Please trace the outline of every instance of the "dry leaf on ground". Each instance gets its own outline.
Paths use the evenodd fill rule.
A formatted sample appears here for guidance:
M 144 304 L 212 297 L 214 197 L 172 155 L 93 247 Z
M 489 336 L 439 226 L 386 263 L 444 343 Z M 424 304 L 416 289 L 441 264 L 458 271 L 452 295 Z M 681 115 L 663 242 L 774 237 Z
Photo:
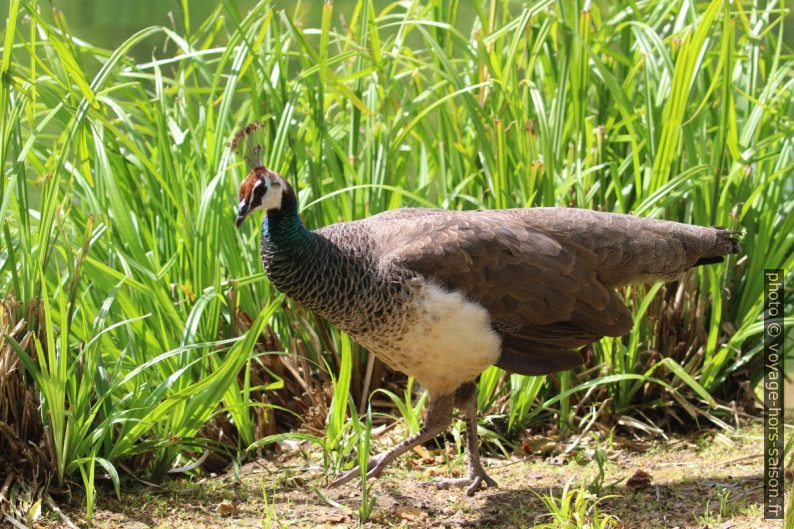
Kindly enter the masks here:
M 635 490 L 639 490 L 650 486 L 652 479 L 651 475 L 642 469 L 638 469 L 631 478 L 627 479 L 626 486 L 630 489 Z
M 401 518 L 408 521 L 419 521 L 423 520 L 427 518 L 427 513 L 415 507 L 409 506 L 401 506 L 396 508 L 395 513 Z

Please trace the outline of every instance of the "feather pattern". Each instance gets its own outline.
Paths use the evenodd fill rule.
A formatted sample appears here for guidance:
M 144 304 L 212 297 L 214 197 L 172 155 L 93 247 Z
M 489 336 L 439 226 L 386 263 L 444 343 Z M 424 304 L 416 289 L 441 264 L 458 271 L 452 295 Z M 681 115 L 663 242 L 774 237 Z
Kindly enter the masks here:
M 339 223 L 312 232 L 303 227 L 298 218 L 281 211 L 269 213 L 262 232 L 262 257 L 266 269 L 277 288 L 333 322 L 389 361 L 396 341 L 417 317 L 408 309 L 425 281 L 462 294 L 488 311 L 492 327 L 502 338 L 502 351 L 497 365 L 517 373 L 540 374 L 573 367 L 582 360 L 574 350 L 605 336 L 619 336 L 631 331 L 632 317 L 613 287 L 639 281 L 671 280 L 701 261 L 739 251 L 732 231 L 586 210 L 559 207 L 465 212 L 428 209 L 404 209 L 388 211 L 360 221 Z

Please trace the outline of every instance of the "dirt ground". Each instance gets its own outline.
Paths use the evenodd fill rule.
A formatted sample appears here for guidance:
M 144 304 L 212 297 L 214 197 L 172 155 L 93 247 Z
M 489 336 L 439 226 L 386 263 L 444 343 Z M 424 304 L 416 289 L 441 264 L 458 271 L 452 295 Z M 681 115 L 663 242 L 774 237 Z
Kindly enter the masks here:
M 471 499 L 461 490 L 437 490 L 432 484 L 433 478 L 458 473 L 464 469 L 462 457 L 454 458 L 450 467 L 445 464 L 444 450 L 429 445 L 399 459 L 376 481 L 371 491 L 376 498 L 371 518 L 361 526 L 371 528 L 454 528 L 461 527 L 522 528 L 544 523 L 554 527 L 582 527 L 586 525 L 565 525 L 551 516 L 542 496 L 559 497 L 567 481 L 572 488 L 586 487 L 598 476 L 599 468 L 593 459 L 594 447 L 602 447 L 607 459 L 598 509 L 619 521 L 611 527 L 726 529 L 783 527 L 780 521 L 763 521 L 763 494 L 760 426 L 752 426 L 733 432 L 705 431 L 698 435 L 646 441 L 618 438 L 596 442 L 588 436 L 566 455 L 560 455 L 566 444 L 554 439 L 527 438 L 519 456 L 484 458 L 486 469 L 499 484 L 498 489 L 482 490 Z M 295 445 L 286 445 L 279 454 L 242 466 L 240 472 L 194 480 L 172 480 L 162 488 L 126 485 L 120 501 L 108 490 L 101 494 L 94 521 L 96 527 L 132 529 L 161 528 L 340 528 L 357 526 L 362 493 L 355 481 L 338 489 L 325 489 L 327 481 L 320 464 L 295 453 Z M 63 509 L 77 525 L 84 526 L 80 508 Z M 59 527 L 63 524 L 51 512 L 43 527 Z M 394 432 L 374 441 L 379 448 Z M 637 478 L 638 469 L 647 473 L 651 480 Z

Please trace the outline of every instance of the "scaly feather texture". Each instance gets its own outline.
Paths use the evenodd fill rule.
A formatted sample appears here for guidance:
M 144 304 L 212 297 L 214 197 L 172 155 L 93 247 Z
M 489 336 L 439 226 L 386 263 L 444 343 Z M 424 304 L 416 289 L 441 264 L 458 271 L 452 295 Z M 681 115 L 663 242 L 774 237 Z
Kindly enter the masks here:
M 367 233 L 352 226 L 348 235 L 356 241 L 335 240 L 306 229 L 300 220 L 291 190 L 284 196 L 281 209 L 269 211 L 262 224 L 261 247 L 262 262 L 269 278 L 279 290 L 326 318 L 356 338 L 376 333 L 397 320 L 401 307 L 410 299 L 413 288 L 409 283 L 417 274 L 398 272 L 392 267 L 380 267 L 371 250 L 376 246 Z

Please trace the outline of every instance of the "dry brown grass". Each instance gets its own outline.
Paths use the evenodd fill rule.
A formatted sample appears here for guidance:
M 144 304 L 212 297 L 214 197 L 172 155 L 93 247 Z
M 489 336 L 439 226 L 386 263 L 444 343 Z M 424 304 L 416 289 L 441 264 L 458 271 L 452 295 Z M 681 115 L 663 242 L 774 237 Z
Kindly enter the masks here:
M 18 317 L 21 306 L 10 296 L 0 303 L 0 476 L 4 476 L 0 482 L 0 521 L 3 515 L 31 504 L 32 500 L 39 497 L 43 486 L 47 482 L 51 469 L 44 440 L 44 432 L 39 411 L 38 394 L 6 337 L 13 337 L 24 349 L 30 342 L 31 335 L 27 332 L 26 319 Z M 34 314 L 33 308 L 28 306 L 27 314 Z

